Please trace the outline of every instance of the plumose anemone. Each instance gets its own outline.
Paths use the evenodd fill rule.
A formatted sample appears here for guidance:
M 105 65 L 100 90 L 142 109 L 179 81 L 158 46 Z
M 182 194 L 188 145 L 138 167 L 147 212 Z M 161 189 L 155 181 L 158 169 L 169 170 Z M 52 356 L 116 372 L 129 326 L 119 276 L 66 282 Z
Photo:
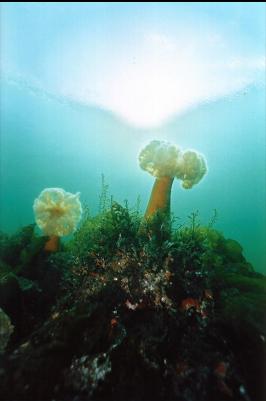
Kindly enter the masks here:
M 35 218 L 37 224 L 44 234 L 50 237 L 45 246 L 45 250 L 52 252 L 58 250 L 59 246 L 59 238 L 70 234 L 74 232 L 81 217 L 82 211 L 82 207 L 79 198 L 80 193 L 74 194 L 67 192 L 60 188 L 46 188 L 40 193 L 39 197 L 35 199 L 33 207 Z
M 140 166 L 143 170 L 147 171 L 156 178 L 145 214 L 145 217 L 149 217 L 159 210 L 169 213 L 170 211 L 170 202 L 171 190 L 174 178 L 180 179 L 182 182 L 182 187 L 185 189 L 190 189 L 201 180 L 207 171 L 207 165 L 204 156 L 193 150 L 189 150 L 183 151 L 176 146 L 167 142 L 155 140 L 153 140 L 140 152 L 139 159 Z

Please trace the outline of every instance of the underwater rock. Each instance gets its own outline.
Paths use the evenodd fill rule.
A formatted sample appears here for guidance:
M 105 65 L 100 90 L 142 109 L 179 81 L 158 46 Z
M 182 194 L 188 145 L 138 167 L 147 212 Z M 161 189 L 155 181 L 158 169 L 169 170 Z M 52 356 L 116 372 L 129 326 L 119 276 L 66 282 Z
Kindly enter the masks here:
M 0 361 L 0 392 L 5 400 L 48 400 L 139 400 L 218 401 L 222 400 L 262 401 L 265 393 L 263 367 L 266 331 L 264 315 L 266 307 L 266 278 L 256 273 L 243 257 L 241 248 L 236 241 L 225 239 L 222 234 L 197 224 L 195 213 L 191 218 L 189 226 L 174 231 L 162 216 L 156 216 L 139 231 L 140 219 L 117 203 L 113 203 L 112 208 L 95 217 L 88 216 L 65 249 L 48 257 L 42 250 L 19 270 L 19 276 L 14 275 L 10 287 L 10 300 L 18 290 L 24 304 L 22 315 L 29 329 L 19 333 L 15 342 L 11 341 Z
M 0 307 L 0 354 L 4 353 L 4 352 L 9 341 L 9 339 L 14 329 L 13 325 L 11 323 L 10 319 L 7 314 L 5 314 L 3 310 Z
M 19 284 L 17 277 L 13 274 L 8 274 L 2 277 L 0 281 L 0 307 L 8 314 L 11 319 L 12 323 L 17 327 L 20 325 L 22 313 L 22 291 Z
M 28 336 L 37 325 L 44 321 L 47 317 L 50 309 L 54 303 L 59 291 L 61 279 L 69 263 L 67 256 L 64 256 L 64 260 L 59 263 L 61 267 L 58 267 L 57 259 L 60 259 L 60 253 L 52 258 L 43 250 L 44 244 L 47 238 L 37 237 L 34 233 L 34 226 L 32 225 L 22 229 L 21 231 L 12 236 L 1 236 L 0 247 L 1 254 L 0 265 L 0 307 L 8 314 L 14 327 L 14 333 L 12 337 L 12 346 L 18 343 L 22 337 Z

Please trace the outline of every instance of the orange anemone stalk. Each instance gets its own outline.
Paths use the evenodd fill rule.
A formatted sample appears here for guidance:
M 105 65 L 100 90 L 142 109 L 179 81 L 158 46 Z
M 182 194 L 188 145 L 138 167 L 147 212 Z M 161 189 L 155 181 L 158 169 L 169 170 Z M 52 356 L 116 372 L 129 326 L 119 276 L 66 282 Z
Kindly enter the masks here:
M 52 235 L 45 244 L 44 249 L 45 251 L 50 252 L 57 252 L 59 249 L 60 244 L 60 240 L 59 236 L 53 235 Z
M 170 206 L 171 190 L 174 178 L 175 177 L 165 176 L 164 177 L 156 178 L 153 187 L 147 208 L 145 213 L 145 217 L 148 218 L 152 216 L 159 211 L 165 212 L 166 214 L 170 214 Z

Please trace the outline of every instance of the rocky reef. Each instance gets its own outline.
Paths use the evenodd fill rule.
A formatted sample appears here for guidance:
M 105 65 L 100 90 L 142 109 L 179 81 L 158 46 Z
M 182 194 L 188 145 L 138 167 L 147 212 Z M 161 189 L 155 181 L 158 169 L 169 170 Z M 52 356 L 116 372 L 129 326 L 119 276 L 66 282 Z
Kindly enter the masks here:
M 80 227 L 71 240 L 62 244 L 58 252 L 50 253 L 43 248 L 48 238 L 36 235 L 34 225 L 26 227 L 13 236 L 0 235 L 1 258 L 0 271 L 0 333 L 5 325 L 8 335 L 8 341 L 1 340 L 0 367 L 0 388 L 1 400 L 148 400 L 213 401 L 225 400 L 262 401 L 265 396 L 265 343 L 266 277 L 254 271 L 245 259 L 240 245 L 232 239 L 227 239 L 213 227 L 215 216 L 208 226 L 200 226 L 197 213 L 190 214 L 187 225 L 179 225 L 160 212 L 144 223 L 138 212 L 112 202 L 112 206 L 95 216 L 85 213 Z

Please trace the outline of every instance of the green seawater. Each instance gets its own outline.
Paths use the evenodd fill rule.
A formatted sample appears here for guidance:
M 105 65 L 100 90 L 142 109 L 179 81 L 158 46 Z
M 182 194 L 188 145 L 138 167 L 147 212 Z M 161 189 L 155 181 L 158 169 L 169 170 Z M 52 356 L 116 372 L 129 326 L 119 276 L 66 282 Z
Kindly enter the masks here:
M 34 222 L 32 206 L 34 200 L 45 187 L 61 187 L 70 192 L 81 192 L 81 202 L 88 206 L 92 214 L 96 214 L 99 207 L 99 197 L 101 190 L 101 178 L 103 173 L 110 193 L 116 201 L 122 204 L 127 200 L 130 206 L 134 207 L 139 196 L 141 212 L 145 210 L 153 183 L 153 178 L 139 168 L 137 159 L 140 150 L 152 139 L 168 140 L 177 144 L 184 148 L 194 148 L 205 155 L 208 163 L 208 173 L 201 183 L 190 190 L 184 191 L 176 181 L 173 186 L 171 207 L 173 215 L 180 219 L 181 224 L 191 212 L 198 210 L 202 224 L 208 224 L 215 208 L 219 216 L 214 228 L 221 231 L 225 237 L 237 240 L 243 247 L 244 255 L 257 271 L 266 273 L 266 188 L 265 89 L 260 87 L 252 87 L 234 96 L 201 105 L 180 116 L 175 117 L 159 128 L 144 130 L 129 126 L 111 113 L 100 109 L 69 102 L 61 98 L 55 98 L 24 84 L 3 80 L 1 84 L 1 128 L 0 227 L 4 232 L 13 233 L 19 228 Z

